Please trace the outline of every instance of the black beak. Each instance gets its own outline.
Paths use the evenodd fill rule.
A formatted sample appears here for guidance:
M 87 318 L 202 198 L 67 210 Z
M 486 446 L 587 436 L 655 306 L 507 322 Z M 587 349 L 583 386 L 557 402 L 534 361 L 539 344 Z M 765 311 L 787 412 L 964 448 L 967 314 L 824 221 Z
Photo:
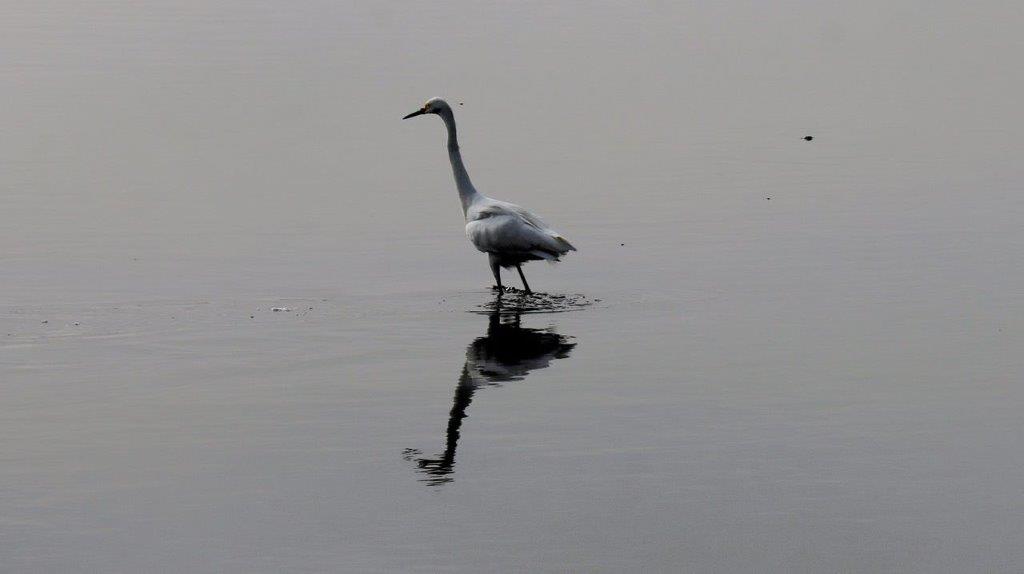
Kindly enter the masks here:
M 427 113 L 424 109 L 421 109 L 417 111 L 407 115 L 402 118 L 403 120 Z

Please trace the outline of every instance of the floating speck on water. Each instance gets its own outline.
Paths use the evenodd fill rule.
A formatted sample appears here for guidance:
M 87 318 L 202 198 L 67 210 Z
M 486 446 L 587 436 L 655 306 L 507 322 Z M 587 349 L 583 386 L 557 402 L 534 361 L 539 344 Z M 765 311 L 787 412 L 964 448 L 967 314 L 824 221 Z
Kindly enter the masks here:
M 803 138 L 806 141 L 811 141 L 815 138 L 812 137 L 814 136 L 808 135 Z
M 284 307 L 273 307 L 270 311 L 277 312 L 290 312 L 291 310 L 290 308 Z
M 48 324 L 48 320 L 44 320 L 40 323 L 44 324 Z
M 254 315 L 250 315 L 250 319 L 254 319 Z
M 78 322 L 74 322 L 73 324 L 74 326 L 78 326 L 81 324 Z

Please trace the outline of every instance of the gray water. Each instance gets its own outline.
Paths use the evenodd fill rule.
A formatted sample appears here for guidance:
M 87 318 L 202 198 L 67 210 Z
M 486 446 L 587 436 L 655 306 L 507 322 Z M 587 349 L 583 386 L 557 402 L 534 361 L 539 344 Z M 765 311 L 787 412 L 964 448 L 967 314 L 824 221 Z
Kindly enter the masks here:
M 0 28 L 0 390 L 0 564 L 10 572 L 282 572 L 1017 572 L 1024 568 L 1024 308 L 1024 164 L 1021 160 L 1024 12 L 1018 2 L 736 3 L 412 3 L 394 7 L 368 2 L 71 2 L 5 3 Z M 399 120 L 437 94 L 455 103 L 465 161 L 481 192 L 532 208 L 580 248 L 561 264 L 525 266 L 533 289 L 557 296 L 562 313 L 516 313 L 519 294 L 506 296 L 497 314 L 486 259 L 466 242 L 437 117 Z

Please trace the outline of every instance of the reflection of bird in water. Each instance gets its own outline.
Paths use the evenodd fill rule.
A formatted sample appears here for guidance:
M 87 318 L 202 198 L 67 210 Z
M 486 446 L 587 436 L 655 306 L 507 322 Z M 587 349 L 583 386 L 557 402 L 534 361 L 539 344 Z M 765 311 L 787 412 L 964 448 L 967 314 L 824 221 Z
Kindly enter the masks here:
M 498 310 L 489 315 L 489 321 L 486 335 L 476 339 L 467 347 L 466 360 L 457 384 L 446 432 L 446 445 L 444 453 L 434 458 L 417 457 L 421 451 L 407 448 L 405 455 L 406 460 L 415 460 L 421 472 L 426 475 L 423 481 L 434 485 L 449 482 L 453 479 L 456 449 L 463 419 L 467 417 L 466 411 L 477 389 L 483 386 L 494 385 L 505 382 L 522 380 L 533 370 L 547 367 L 551 360 L 566 358 L 576 343 L 567 342 L 569 338 L 548 330 L 520 327 L 520 314 L 502 317 Z

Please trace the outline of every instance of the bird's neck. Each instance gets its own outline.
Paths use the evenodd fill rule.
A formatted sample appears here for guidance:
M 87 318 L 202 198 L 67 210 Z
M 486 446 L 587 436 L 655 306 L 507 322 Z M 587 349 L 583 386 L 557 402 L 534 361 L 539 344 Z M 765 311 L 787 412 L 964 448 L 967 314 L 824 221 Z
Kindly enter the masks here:
M 448 152 L 456 185 L 459 194 L 464 216 L 469 206 L 480 196 L 470 179 L 462 159 L 457 138 L 456 126 L 453 114 L 441 114 L 448 132 Z

